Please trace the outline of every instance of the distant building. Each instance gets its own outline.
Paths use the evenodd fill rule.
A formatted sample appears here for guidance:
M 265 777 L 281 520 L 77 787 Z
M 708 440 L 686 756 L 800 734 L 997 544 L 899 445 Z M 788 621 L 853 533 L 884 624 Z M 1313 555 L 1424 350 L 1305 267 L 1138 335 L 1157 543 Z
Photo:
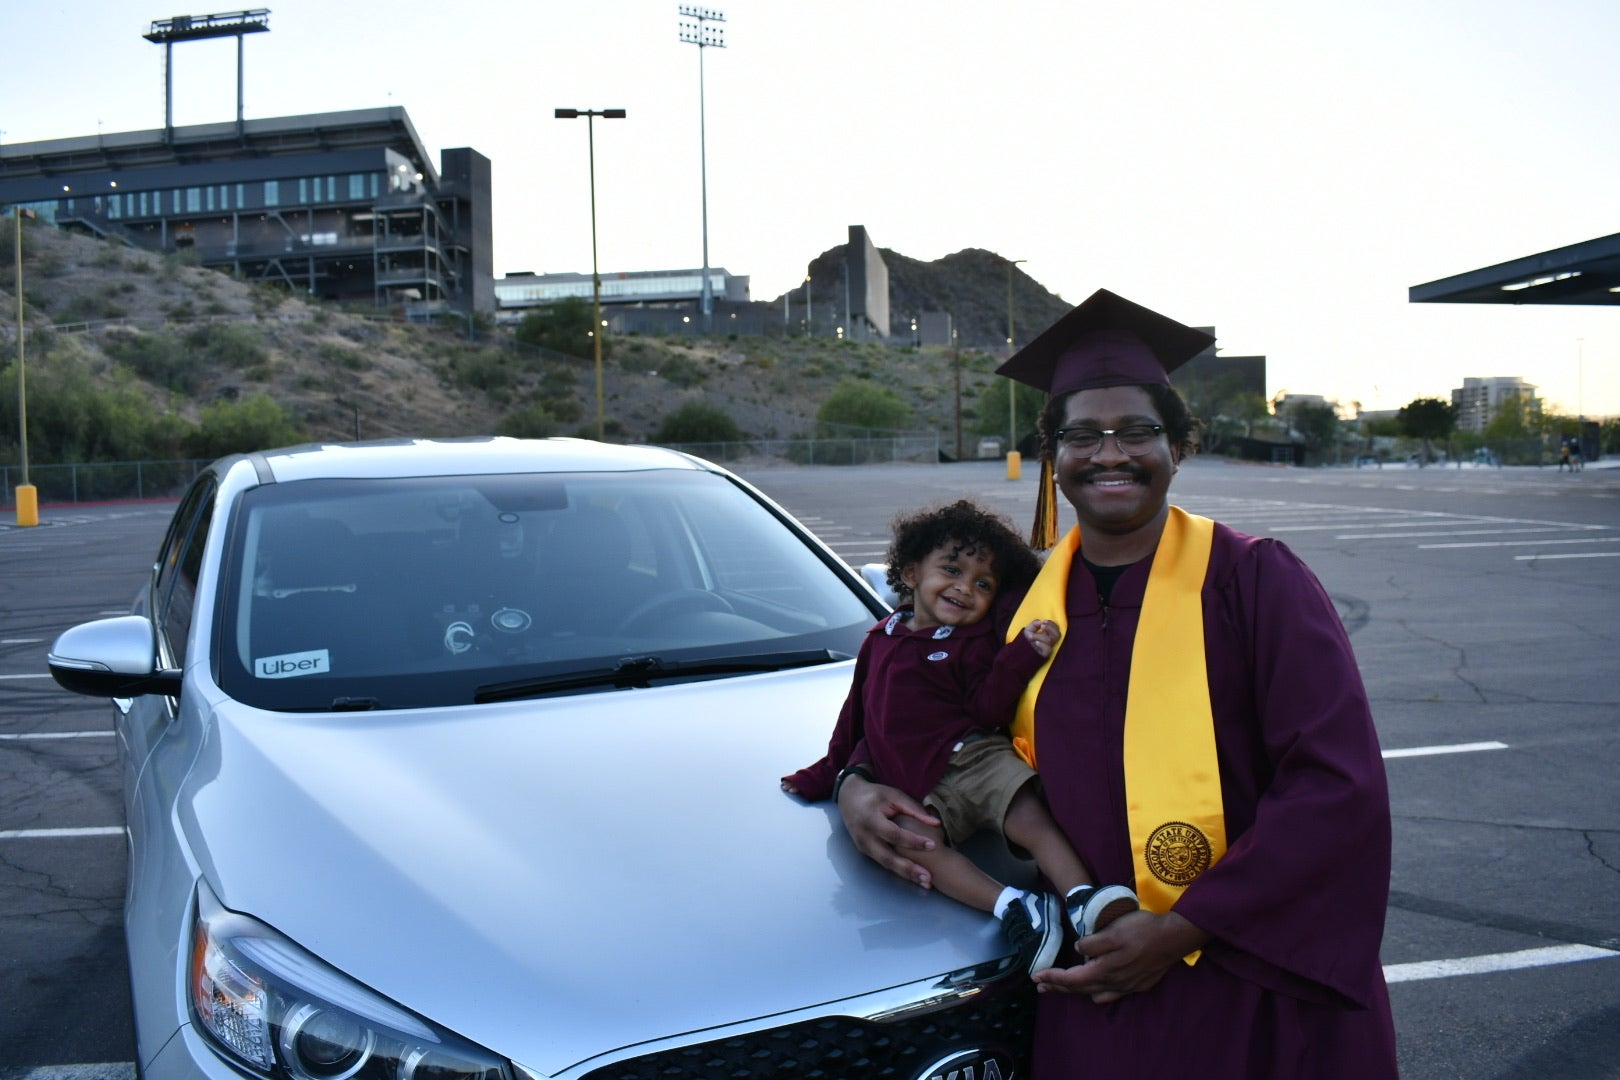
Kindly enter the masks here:
M 888 268 L 864 226 L 852 225 L 848 227 L 848 243 L 846 247 L 846 301 L 849 319 L 847 334 L 855 341 L 887 338 L 890 331 L 890 297 Z
M 613 272 L 601 274 L 600 301 L 604 308 L 628 306 L 683 306 L 701 302 L 703 273 L 700 268 L 678 270 Z M 546 306 L 569 298 L 591 300 L 593 296 L 592 276 L 588 273 L 551 273 L 514 272 L 496 281 L 494 287 L 496 306 L 502 321 L 516 321 L 527 309 Z M 724 268 L 710 267 L 711 296 L 735 303 L 749 303 L 749 277 L 729 274 Z
M 402 306 L 412 313 L 494 311 L 490 161 L 471 148 L 442 149 L 437 171 L 403 108 L 391 107 L 0 145 L 0 204 L 20 204 L 55 224 L 156 251 L 194 251 L 203 265 L 231 271 L 248 279 L 278 281 L 314 296 L 343 301 Z
M 1222 356 L 1211 346 L 1175 370 L 1171 376 L 1171 383 L 1191 402 L 1201 402 L 1228 397 L 1235 392 L 1267 397 L 1267 358 L 1263 356 Z M 1212 327 L 1199 327 L 1213 337 L 1216 330 Z
M 951 316 L 948 312 L 936 311 L 925 311 L 917 317 L 917 340 L 920 345 L 950 346 L 955 344 L 955 339 Z
M 1457 412 L 1457 431 L 1482 432 L 1506 402 L 1521 402 L 1531 414 L 1540 414 L 1540 402 L 1535 393 L 1536 387 L 1515 377 L 1465 378 L 1463 387 L 1452 389 L 1451 400 Z

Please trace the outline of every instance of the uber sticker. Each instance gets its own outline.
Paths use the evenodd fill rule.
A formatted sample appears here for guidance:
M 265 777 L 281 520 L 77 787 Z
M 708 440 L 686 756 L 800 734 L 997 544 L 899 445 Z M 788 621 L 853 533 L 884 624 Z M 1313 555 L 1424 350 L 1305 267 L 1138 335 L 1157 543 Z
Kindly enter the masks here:
M 328 673 L 330 669 L 328 649 L 317 650 L 259 658 L 254 661 L 254 673 L 257 678 L 274 679 Z

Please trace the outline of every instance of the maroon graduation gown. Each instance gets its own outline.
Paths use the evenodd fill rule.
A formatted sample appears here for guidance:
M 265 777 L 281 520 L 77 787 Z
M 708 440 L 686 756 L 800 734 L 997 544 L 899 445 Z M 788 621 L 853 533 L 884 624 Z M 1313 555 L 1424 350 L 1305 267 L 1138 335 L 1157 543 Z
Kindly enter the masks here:
M 1076 1077 L 1354 1077 L 1358 1080 L 1396 1075 L 1393 1026 L 1379 956 L 1388 894 L 1391 842 L 1388 796 L 1380 751 L 1365 692 L 1342 622 L 1315 576 L 1280 542 L 1249 537 L 1217 524 L 1203 595 L 1206 652 L 1228 843 L 1226 855 L 1183 892 L 1174 909 L 1213 937 L 1196 966 L 1177 963 L 1153 989 L 1104 1006 L 1077 995 L 1041 994 L 1036 1027 L 1036 1080 Z M 1035 739 L 1039 769 L 1053 814 L 1100 882 L 1134 882 L 1124 795 L 1123 726 L 1132 648 L 1151 559 L 1125 570 L 1104 610 L 1089 570 L 1077 558 L 1069 581 L 1067 634 L 1037 701 Z

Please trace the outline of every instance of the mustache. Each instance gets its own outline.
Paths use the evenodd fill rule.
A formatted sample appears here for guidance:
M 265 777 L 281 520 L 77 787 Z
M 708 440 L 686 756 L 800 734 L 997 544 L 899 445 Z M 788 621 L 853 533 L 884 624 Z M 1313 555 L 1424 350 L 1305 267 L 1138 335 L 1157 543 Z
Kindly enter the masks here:
M 1106 466 L 1088 465 L 1071 474 L 1076 481 L 1084 483 L 1104 474 L 1116 476 L 1125 475 L 1138 482 L 1146 482 L 1149 477 L 1148 471 L 1132 462 L 1115 466 Z

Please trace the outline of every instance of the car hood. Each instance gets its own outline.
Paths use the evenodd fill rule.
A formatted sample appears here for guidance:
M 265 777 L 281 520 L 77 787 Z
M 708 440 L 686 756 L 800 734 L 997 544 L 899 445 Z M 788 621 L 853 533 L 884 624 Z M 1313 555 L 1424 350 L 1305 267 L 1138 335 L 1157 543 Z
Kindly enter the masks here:
M 220 705 L 179 807 L 181 822 L 204 873 L 226 907 L 257 917 L 376 991 L 521 1064 L 547 1074 L 618 1048 L 811 1007 L 960 969 L 1006 952 L 992 919 L 893 877 L 854 852 L 831 804 L 808 805 L 780 791 L 778 778 L 820 757 L 852 677 L 851 664 L 656 688 L 441 710 L 324 715 L 276 714 Z

